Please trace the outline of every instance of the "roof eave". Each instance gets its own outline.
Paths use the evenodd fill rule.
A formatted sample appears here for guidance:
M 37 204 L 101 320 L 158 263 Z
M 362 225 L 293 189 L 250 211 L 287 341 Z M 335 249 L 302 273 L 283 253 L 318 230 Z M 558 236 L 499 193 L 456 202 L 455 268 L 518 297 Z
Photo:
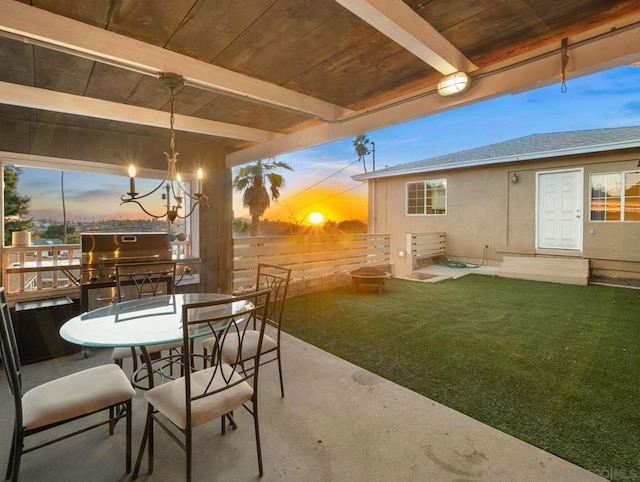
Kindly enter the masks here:
M 561 157 L 627 149 L 640 148 L 640 140 L 634 140 L 624 142 L 606 143 L 594 145 L 559 149 L 547 151 L 522 154 L 515 156 L 505 156 L 490 158 L 475 159 L 471 160 L 431 166 L 424 166 L 394 171 L 378 171 L 352 176 L 354 180 L 361 181 L 423 173 L 484 166 L 514 162 Z

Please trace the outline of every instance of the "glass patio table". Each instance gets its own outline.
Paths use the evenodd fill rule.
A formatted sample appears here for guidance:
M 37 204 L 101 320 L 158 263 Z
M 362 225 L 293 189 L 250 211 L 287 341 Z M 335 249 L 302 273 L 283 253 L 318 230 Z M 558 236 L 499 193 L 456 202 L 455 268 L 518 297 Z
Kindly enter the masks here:
M 157 361 L 151 359 L 146 348 L 148 346 L 181 341 L 183 337 L 182 322 L 182 309 L 183 305 L 234 298 L 230 295 L 211 293 L 190 293 L 159 296 L 132 300 L 99 308 L 74 317 L 61 326 L 59 333 L 64 340 L 85 347 L 131 347 L 133 356 L 136 356 L 134 348 L 139 347 L 146 365 L 132 374 L 132 381 L 137 388 L 148 389 L 154 387 L 154 377 L 168 378 L 165 368 L 172 368 L 176 361 L 170 361 L 165 365 L 158 365 Z M 220 310 L 230 310 L 230 316 L 247 308 L 247 301 L 239 301 L 214 307 L 199 308 L 201 313 L 194 316 L 221 315 Z M 189 333 L 189 337 L 193 339 L 211 334 L 212 330 L 207 327 Z M 142 370 L 146 370 L 147 385 L 140 385 Z

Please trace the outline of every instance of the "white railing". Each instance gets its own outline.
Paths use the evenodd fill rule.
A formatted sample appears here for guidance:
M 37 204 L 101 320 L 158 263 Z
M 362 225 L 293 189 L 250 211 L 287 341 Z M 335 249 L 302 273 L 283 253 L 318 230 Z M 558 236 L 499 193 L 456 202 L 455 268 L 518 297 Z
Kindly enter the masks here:
M 8 299 L 12 305 L 14 302 L 42 299 L 59 296 L 69 296 L 75 299 L 80 299 L 80 276 L 81 244 L 53 244 L 51 245 L 34 245 L 15 247 L 4 247 L 2 251 L 2 284 L 5 288 Z M 191 242 L 171 242 L 174 256 L 183 257 L 191 255 Z
M 81 246 L 77 244 L 58 244 L 54 245 L 36 245 L 20 247 L 3 247 L 2 262 L 2 283 L 11 302 L 39 299 L 56 296 L 64 296 L 79 297 L 79 290 Z

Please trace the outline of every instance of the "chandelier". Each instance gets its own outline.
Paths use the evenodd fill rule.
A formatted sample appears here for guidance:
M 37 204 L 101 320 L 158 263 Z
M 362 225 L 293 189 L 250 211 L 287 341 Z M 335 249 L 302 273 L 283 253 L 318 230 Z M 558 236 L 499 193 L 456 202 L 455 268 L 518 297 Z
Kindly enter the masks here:
M 167 159 L 167 172 L 163 180 L 152 190 L 145 194 L 139 194 L 136 190 L 135 182 L 136 170 L 134 165 L 129 166 L 130 187 L 129 192 L 121 196 L 121 204 L 134 203 L 138 205 L 144 213 L 154 218 L 158 219 L 166 217 L 172 223 L 178 218 L 184 219 L 192 215 L 196 207 L 201 203 L 207 206 L 207 197 L 202 192 L 203 169 L 199 168 L 196 174 L 196 193 L 190 193 L 177 170 L 177 157 L 179 153 L 175 151 L 175 134 L 174 130 L 175 112 L 175 89 L 184 85 L 184 79 L 180 75 L 172 73 L 165 73 L 160 77 L 169 87 L 171 91 L 170 100 L 170 145 L 169 152 L 164 153 Z M 162 198 L 166 200 L 165 211 L 157 214 L 151 212 L 142 205 L 141 200 L 153 194 L 164 186 L 165 192 Z M 191 205 L 188 212 L 180 213 L 184 209 L 183 202 L 186 198 L 191 200 Z

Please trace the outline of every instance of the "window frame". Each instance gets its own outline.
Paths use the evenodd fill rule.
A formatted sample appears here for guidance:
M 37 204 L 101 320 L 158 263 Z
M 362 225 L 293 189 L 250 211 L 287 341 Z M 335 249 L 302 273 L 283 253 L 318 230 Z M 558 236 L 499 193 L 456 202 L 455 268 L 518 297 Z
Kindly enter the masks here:
M 123 176 L 122 194 L 126 193 L 128 186 L 126 179 L 128 175 L 126 166 L 114 164 L 108 164 L 72 159 L 48 157 L 29 154 L 9 153 L 1 153 L 0 158 L 0 165 L 3 169 L 5 165 L 14 165 L 18 167 L 46 169 L 69 172 L 77 172 L 101 174 Z M 176 254 L 183 254 L 189 251 L 191 256 L 199 256 L 199 211 L 197 208 L 190 217 L 185 220 L 185 230 L 187 234 L 187 240 L 180 242 L 172 242 L 172 247 Z M 153 180 L 160 182 L 165 178 L 167 171 L 147 168 L 137 168 L 137 177 Z M 188 184 L 191 192 L 195 189 L 195 176 L 191 174 L 182 174 L 183 184 Z M 2 231 L 4 234 L 4 189 L 2 195 Z
M 640 219 L 625 219 L 626 196 L 626 179 L 628 174 L 633 174 L 640 175 L 640 169 L 634 169 L 636 170 L 612 171 L 592 173 L 589 176 L 589 197 L 588 201 L 589 205 L 589 222 L 598 223 L 636 223 L 640 222 Z M 601 199 L 593 197 L 594 190 L 593 177 L 599 177 L 612 176 L 614 175 L 619 176 L 620 184 L 620 214 L 619 219 L 606 219 L 606 203 L 604 210 L 594 210 L 593 205 L 594 199 Z M 599 212 L 604 213 L 605 219 L 593 219 L 594 214 Z
M 416 181 L 407 181 L 405 184 L 405 216 L 446 216 L 448 211 L 448 196 L 447 177 L 443 178 L 427 179 Z M 422 202 L 423 212 L 418 214 L 417 212 L 411 213 L 409 212 L 410 202 L 410 185 L 422 184 L 423 196 Z M 428 186 L 431 186 L 431 190 L 436 190 L 436 195 L 432 197 L 432 199 L 438 201 L 438 205 L 441 201 L 437 195 L 437 188 L 433 186 L 438 184 L 442 184 L 444 192 L 444 205 L 443 212 L 428 212 L 429 208 L 429 190 Z M 432 200 L 432 205 L 431 209 L 435 210 Z

